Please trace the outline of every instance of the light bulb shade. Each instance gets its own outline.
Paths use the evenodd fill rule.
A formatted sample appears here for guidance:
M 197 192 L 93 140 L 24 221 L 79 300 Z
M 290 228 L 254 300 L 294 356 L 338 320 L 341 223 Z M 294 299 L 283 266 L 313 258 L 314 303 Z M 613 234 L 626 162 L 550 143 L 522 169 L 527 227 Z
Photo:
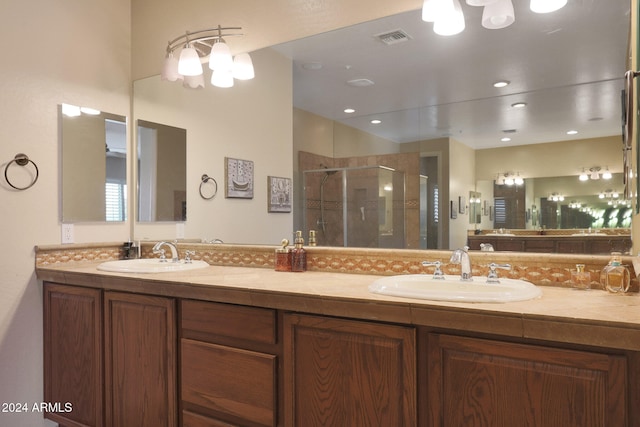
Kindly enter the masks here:
M 593 180 L 598 180 L 600 178 L 599 174 L 597 170 L 593 170 L 591 173 L 590 178 Z
M 449 36 L 457 34 L 463 31 L 465 27 L 465 20 L 459 0 L 438 0 L 446 3 L 446 5 L 441 13 L 436 17 L 436 21 L 434 23 L 434 32 L 439 35 L 445 36 Z
M 553 12 L 563 7 L 567 4 L 567 0 L 531 0 L 530 5 L 530 10 L 536 13 L 548 13 Z
M 514 178 L 512 177 L 506 177 L 504 183 L 506 184 L 504 185 L 510 186 L 514 185 Z
M 602 177 L 604 179 L 611 179 L 612 177 L 612 175 L 608 168 L 603 172 Z
M 516 176 L 514 180 L 515 184 L 518 185 L 523 185 L 524 181 L 524 179 L 522 177 L 518 176 Z
M 466 0 L 466 3 L 470 6 L 486 6 L 490 4 L 494 3 L 498 0 Z
M 231 71 L 233 66 L 233 59 L 230 50 L 228 46 L 225 42 L 219 39 L 213 44 L 211 51 L 209 62 L 209 69 L 216 71 Z
M 203 71 L 201 62 L 196 50 L 189 44 L 182 49 L 180 54 L 180 58 L 178 64 L 178 73 L 184 76 L 194 76 L 201 75 Z
M 449 0 L 424 0 L 422 10 L 422 20 L 426 22 L 435 22 L 447 7 Z
M 589 177 L 585 172 L 582 172 L 579 177 L 579 180 L 582 181 L 586 181 L 590 178 Z
M 499 29 L 507 27 L 515 22 L 515 17 L 513 5 L 511 0 L 499 0 L 490 4 L 489 4 L 484 7 L 482 18 L 482 27 L 489 29 Z
M 195 76 L 185 76 L 184 79 L 183 86 L 189 88 L 195 89 L 200 88 L 204 88 L 205 84 L 204 83 L 204 76 L 205 75 L 202 74 Z
M 247 53 L 242 53 L 235 56 L 233 63 L 233 70 L 232 74 L 234 78 L 241 80 L 249 80 L 254 78 L 255 74 L 254 69 L 250 55 Z
M 214 70 L 212 74 L 211 80 L 211 84 L 217 87 L 226 88 L 233 87 L 234 83 L 233 75 L 231 71 L 218 71 Z
M 173 82 L 184 77 L 178 73 L 178 59 L 170 52 L 165 59 L 163 64 L 163 68 L 161 74 L 161 80 Z

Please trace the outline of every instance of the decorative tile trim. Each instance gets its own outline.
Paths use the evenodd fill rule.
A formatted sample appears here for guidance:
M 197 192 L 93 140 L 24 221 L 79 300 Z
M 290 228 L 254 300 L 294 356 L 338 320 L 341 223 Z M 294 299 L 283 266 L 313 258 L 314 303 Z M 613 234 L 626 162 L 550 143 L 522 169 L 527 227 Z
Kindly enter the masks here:
M 441 268 L 444 273 L 454 275 L 460 274 L 460 266 L 448 263 L 452 251 L 395 250 L 385 249 L 314 247 L 307 247 L 308 270 L 357 274 L 391 275 L 404 274 L 430 274 L 433 269 L 421 266 L 424 260 L 442 262 Z M 606 256 L 514 253 L 502 252 L 471 252 L 473 274 L 477 276 L 487 276 L 490 262 L 512 264 L 512 269 L 508 271 L 500 270 L 500 277 L 526 280 L 538 285 L 565 287 L 571 287 L 571 270 L 575 269 L 575 264 L 585 264 L 585 271 L 590 272 L 592 288 L 600 288 L 599 279 L 600 272 L 610 259 Z M 187 250 L 195 251 L 194 259 L 203 260 L 212 265 L 266 268 L 274 268 L 274 246 L 185 243 L 178 243 L 179 252 Z M 121 243 L 36 246 L 36 267 L 44 267 L 72 263 L 93 262 L 120 259 L 123 254 Z M 151 250 L 154 242 L 143 242 L 141 251 L 143 259 L 155 257 Z M 638 283 L 633 272 L 631 257 L 623 257 L 623 260 L 633 273 L 632 290 L 638 291 Z

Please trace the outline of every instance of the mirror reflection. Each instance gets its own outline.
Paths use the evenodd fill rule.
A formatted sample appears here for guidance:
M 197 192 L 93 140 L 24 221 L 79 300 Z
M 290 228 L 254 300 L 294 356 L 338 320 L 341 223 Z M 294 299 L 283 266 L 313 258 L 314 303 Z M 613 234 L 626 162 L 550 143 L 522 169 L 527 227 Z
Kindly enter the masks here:
M 61 124 L 62 168 L 62 221 L 70 223 L 81 222 L 125 221 L 127 213 L 126 155 L 127 157 L 126 117 L 93 109 L 65 104 L 59 107 L 59 117 Z
M 293 61 L 293 87 L 294 229 L 304 229 L 303 172 L 323 167 L 318 163 L 299 165 L 301 152 L 325 157 L 324 165 L 372 166 L 383 165 L 406 173 L 405 214 L 406 238 L 404 247 L 441 249 L 463 246 L 469 231 L 494 228 L 495 205 L 493 181 L 507 166 L 528 180 L 577 175 L 582 168 L 606 164 L 614 174 L 622 171 L 620 148 L 620 95 L 628 47 L 629 2 L 618 0 L 599 5 L 572 2 L 559 14 L 542 17 L 523 12 L 524 5 L 515 4 L 517 20 L 513 26 L 496 32 L 477 29 L 481 9 L 464 6 L 470 20 L 464 34 L 448 39 L 427 35 L 432 29 L 420 20 L 418 10 L 369 23 L 377 28 L 357 26 L 273 47 L 276 51 Z M 379 43 L 362 49 L 355 47 L 359 40 L 371 41 L 371 36 L 400 27 L 408 31 L 414 42 L 389 46 Z M 529 190 L 520 206 L 522 228 L 541 228 L 542 205 Z M 449 205 L 472 192 L 481 193 L 483 202 L 472 218 L 470 208 L 451 214 Z M 549 143 L 550 158 L 531 157 L 529 146 L 534 143 Z M 368 87 L 348 85 L 347 81 L 370 77 L 375 84 Z M 508 76 L 512 84 L 497 92 L 492 83 Z M 407 154 L 415 156 L 409 173 L 405 165 L 396 165 Z M 135 93 L 136 98 L 162 99 L 158 91 L 151 94 Z M 386 61 L 386 69 L 370 64 L 373 57 Z M 415 23 L 405 27 L 406 15 L 417 15 Z M 189 131 L 200 132 L 200 124 L 189 121 Z M 330 52 L 335 62 L 325 62 L 320 53 Z M 414 81 L 413 89 L 399 87 L 399 82 Z M 579 125 L 579 135 L 566 135 L 567 130 Z M 506 146 L 514 150 L 503 156 L 496 151 Z M 417 61 L 427 60 L 429 69 L 421 70 Z M 379 156 L 395 156 L 394 162 L 380 161 Z M 523 110 L 512 106 L 520 100 L 527 104 Z M 408 60 L 399 53 L 410 50 L 414 53 Z M 384 99 L 388 107 L 377 108 L 379 99 Z M 346 106 L 355 107 L 356 113 L 344 113 Z M 602 144 L 599 138 L 608 138 L 615 142 Z M 420 176 L 429 177 L 422 188 Z M 383 122 L 371 124 L 374 115 Z M 572 152 L 562 151 L 565 142 Z M 185 91 L 180 99 L 193 96 Z M 193 173 L 200 177 L 202 166 Z M 198 236 L 198 230 L 191 230 L 190 235 Z M 360 105 L 349 105 L 354 98 Z
M 142 222 L 159 221 L 185 221 L 187 217 L 186 193 L 186 129 L 179 128 L 157 123 L 137 119 L 138 183 L 138 221 Z

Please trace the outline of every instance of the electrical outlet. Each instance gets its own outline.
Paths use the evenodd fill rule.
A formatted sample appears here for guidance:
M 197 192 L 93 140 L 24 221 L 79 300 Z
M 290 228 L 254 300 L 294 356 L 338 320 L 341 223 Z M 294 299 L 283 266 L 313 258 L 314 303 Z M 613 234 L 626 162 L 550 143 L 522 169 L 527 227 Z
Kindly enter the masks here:
M 73 243 L 74 241 L 74 228 L 73 224 L 67 224 L 63 223 L 62 226 L 62 231 L 61 242 L 62 244 Z

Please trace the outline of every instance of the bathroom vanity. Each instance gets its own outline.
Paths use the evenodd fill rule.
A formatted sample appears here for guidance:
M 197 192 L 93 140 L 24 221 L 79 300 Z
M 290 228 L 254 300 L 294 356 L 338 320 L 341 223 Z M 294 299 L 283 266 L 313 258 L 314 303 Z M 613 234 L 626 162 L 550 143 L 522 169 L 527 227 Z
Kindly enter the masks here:
M 505 235 L 501 234 L 468 235 L 468 246 L 473 250 L 480 250 L 480 244 L 490 244 L 498 251 L 513 251 L 522 252 L 545 253 L 590 254 L 604 255 L 613 252 L 627 253 L 632 247 L 631 237 L 629 234 L 623 235 L 566 234 L 562 235 L 514 234 Z
M 640 295 L 618 296 L 595 290 L 583 292 L 544 286 L 541 299 L 503 304 L 440 302 L 370 294 L 368 287 L 379 275 L 320 272 L 283 273 L 264 268 L 217 266 L 179 273 L 127 274 L 98 271 L 96 262 L 36 267 L 44 288 L 45 362 L 45 401 L 72 402 L 74 410 L 67 413 L 47 413 L 48 418 L 68 426 L 171 426 L 200 427 L 243 426 L 451 426 L 456 425 L 635 426 L 640 420 L 640 326 Z

